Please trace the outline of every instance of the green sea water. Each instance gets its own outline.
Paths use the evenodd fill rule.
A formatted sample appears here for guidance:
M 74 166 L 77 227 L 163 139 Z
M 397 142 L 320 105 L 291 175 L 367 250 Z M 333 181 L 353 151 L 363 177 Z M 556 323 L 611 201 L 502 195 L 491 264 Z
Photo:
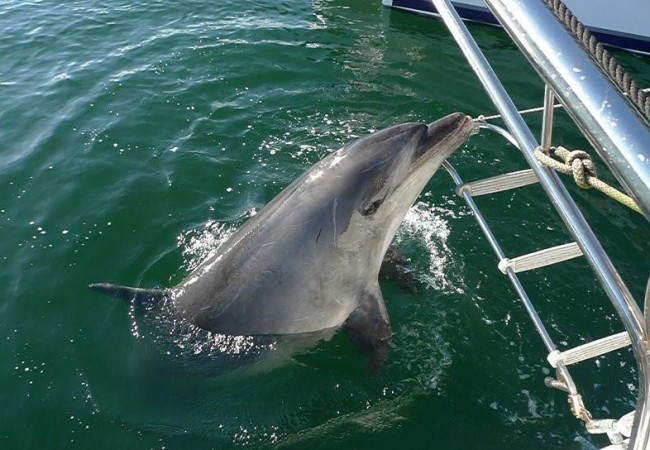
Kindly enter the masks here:
M 544 388 L 543 379 L 550 374 L 544 349 L 466 206 L 455 196 L 450 178 L 440 170 L 407 217 L 396 239 L 396 246 L 408 257 L 419 287 L 415 293 L 381 282 L 394 332 L 390 359 L 376 375 L 369 376 L 361 353 L 342 332 L 274 365 L 220 365 L 220 353 L 226 344 L 246 352 L 246 341 L 225 341 L 188 328 L 165 315 L 138 317 L 124 303 L 89 292 L 88 283 L 102 281 L 148 287 L 175 285 L 209 252 L 311 164 L 353 139 L 389 125 L 416 120 L 428 122 L 456 110 L 475 116 L 495 111 L 441 22 L 383 9 L 379 1 L 325 0 L 272 2 L 123 0 L 28 1 L 0 0 L 0 449 L 220 449 L 224 448 L 417 449 L 586 449 L 607 444 L 602 437 L 590 437 L 572 416 L 564 394 Z M 583 259 L 521 276 L 557 344 L 564 348 L 623 328 Z M 509 256 L 565 242 L 570 239 L 538 186 L 478 201 Z M 648 273 L 649 230 L 645 219 L 594 193 L 570 188 L 636 298 L 641 298 Z M 628 349 L 578 366 L 573 374 L 594 417 L 619 417 L 635 407 L 636 365 Z M 543 86 L 502 30 L 473 24 L 471 30 L 520 109 L 540 105 Z M 467 180 L 525 167 L 516 150 L 492 134 L 474 137 L 450 159 Z M 572 148 L 587 145 L 561 112 L 554 132 L 556 141 Z M 650 60 L 631 55 L 616 54 L 643 86 L 650 85 Z M 531 128 L 539 132 L 540 116 L 530 117 Z

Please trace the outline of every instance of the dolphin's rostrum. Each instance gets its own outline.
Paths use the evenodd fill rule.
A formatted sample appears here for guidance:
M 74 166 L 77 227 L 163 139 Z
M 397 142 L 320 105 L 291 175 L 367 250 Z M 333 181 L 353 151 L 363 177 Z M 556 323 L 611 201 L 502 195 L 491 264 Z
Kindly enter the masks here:
M 196 326 L 217 333 L 235 335 L 279 335 L 309 333 L 344 326 L 352 338 L 363 347 L 378 350 L 386 347 L 391 335 L 389 318 L 378 283 L 378 275 L 382 261 L 402 219 L 443 161 L 477 130 L 472 118 L 456 112 L 429 125 L 418 123 L 407 123 L 385 129 L 358 140 L 329 155 L 309 169 L 234 233 L 229 240 L 203 262 L 175 287 L 164 290 L 145 290 L 107 284 L 92 284 L 91 289 L 127 299 L 155 299 L 166 297 L 181 316 Z

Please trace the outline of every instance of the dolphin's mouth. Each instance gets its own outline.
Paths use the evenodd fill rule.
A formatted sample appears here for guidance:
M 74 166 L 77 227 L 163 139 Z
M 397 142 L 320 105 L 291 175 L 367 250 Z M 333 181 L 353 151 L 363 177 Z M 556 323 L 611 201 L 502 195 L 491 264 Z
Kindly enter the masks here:
M 418 148 L 414 160 L 419 163 L 424 159 L 428 160 L 433 157 L 441 163 L 449 156 L 472 135 L 478 133 L 478 126 L 471 117 L 461 113 L 453 113 L 428 125 L 426 132 L 422 137 L 424 141 Z

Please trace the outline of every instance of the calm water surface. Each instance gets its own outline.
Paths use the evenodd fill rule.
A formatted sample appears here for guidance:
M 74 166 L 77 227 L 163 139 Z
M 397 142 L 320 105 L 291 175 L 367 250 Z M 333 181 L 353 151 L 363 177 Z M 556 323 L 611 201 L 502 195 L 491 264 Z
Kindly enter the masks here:
M 568 410 L 565 396 L 542 386 L 548 371 L 544 350 L 466 207 L 454 196 L 450 179 L 440 171 L 409 215 L 397 237 L 397 246 L 410 260 L 420 286 L 415 294 L 385 282 L 382 286 L 395 333 L 389 362 L 375 377 L 368 376 L 360 353 L 341 332 L 302 353 L 269 358 L 253 366 L 220 359 L 224 349 L 244 355 L 250 350 L 245 339 L 225 339 L 192 330 L 162 312 L 137 318 L 125 304 L 88 292 L 86 284 L 102 280 L 149 287 L 176 284 L 207 253 L 311 164 L 354 138 L 396 123 L 414 120 L 430 121 L 458 109 L 474 116 L 494 111 L 441 23 L 382 9 L 379 3 L 330 0 L 269 2 L 205 1 L 8 1 L 0 1 L 0 448 L 212 449 L 248 447 L 384 449 L 405 448 L 487 449 L 586 448 L 606 441 L 588 437 Z M 583 260 L 576 260 L 523 278 L 558 344 L 573 345 L 623 329 Z M 480 200 L 508 254 L 514 255 L 569 240 L 538 187 Z M 648 272 L 647 253 L 650 234 L 645 220 L 590 192 L 577 192 L 577 198 L 634 294 L 640 298 Z M 635 364 L 628 350 L 578 366 L 574 374 L 595 417 L 618 417 L 634 407 Z M 539 105 L 543 88 L 503 32 L 490 27 L 472 26 L 481 46 L 521 108 Z M 516 152 L 494 136 L 477 135 L 451 158 L 467 179 L 524 167 Z M 586 145 L 561 113 L 554 136 L 567 147 Z M 644 85 L 650 85 L 650 61 L 633 56 L 619 56 Z M 533 129 L 539 130 L 539 117 L 530 118 Z

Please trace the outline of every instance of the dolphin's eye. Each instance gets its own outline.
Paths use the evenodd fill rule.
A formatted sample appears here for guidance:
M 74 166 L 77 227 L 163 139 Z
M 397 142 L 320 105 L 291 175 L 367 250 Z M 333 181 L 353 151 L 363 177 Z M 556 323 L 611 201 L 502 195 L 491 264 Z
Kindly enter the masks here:
M 361 211 L 362 216 L 367 216 L 372 215 L 376 212 L 383 202 L 383 199 L 377 199 Z

